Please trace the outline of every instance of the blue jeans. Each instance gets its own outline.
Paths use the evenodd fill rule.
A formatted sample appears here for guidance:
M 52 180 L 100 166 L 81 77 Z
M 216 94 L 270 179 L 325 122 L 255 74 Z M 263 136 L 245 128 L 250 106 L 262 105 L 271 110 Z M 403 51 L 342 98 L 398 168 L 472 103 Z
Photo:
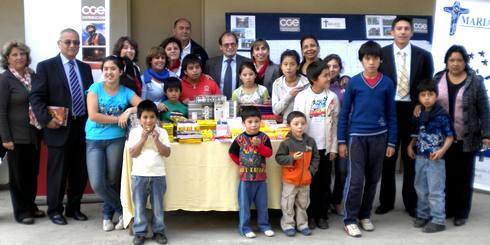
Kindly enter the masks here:
M 271 226 L 269 222 L 268 216 L 267 191 L 267 185 L 266 181 L 240 181 L 239 186 L 238 192 L 239 212 L 239 231 L 241 235 L 243 235 L 249 232 L 253 232 L 250 226 L 250 208 L 253 202 L 255 204 L 257 215 L 257 221 L 259 230 L 263 232 L 267 230 L 271 230 Z
M 87 170 L 91 186 L 95 193 L 101 197 L 104 201 L 102 214 L 105 220 L 112 219 L 114 213 L 122 214 L 122 208 L 120 200 L 120 186 L 124 146 L 125 142 L 125 138 L 115 138 L 117 139 L 103 140 L 86 140 L 86 152 Z
M 153 217 L 152 230 L 154 234 L 164 234 L 165 227 L 164 220 L 164 210 L 163 197 L 166 191 L 166 176 L 131 176 L 132 197 L 135 209 L 133 226 L 134 234 L 138 236 L 145 236 L 148 230 L 148 223 L 145 211 L 148 197 L 149 194 L 152 209 L 153 211 Z
M 444 225 L 445 221 L 445 180 L 446 176 L 445 163 L 444 159 L 430 160 L 424 156 L 416 156 L 415 169 L 416 173 L 415 178 L 415 188 L 418 197 L 417 208 L 417 218 L 428 219 L 432 218 L 433 223 Z

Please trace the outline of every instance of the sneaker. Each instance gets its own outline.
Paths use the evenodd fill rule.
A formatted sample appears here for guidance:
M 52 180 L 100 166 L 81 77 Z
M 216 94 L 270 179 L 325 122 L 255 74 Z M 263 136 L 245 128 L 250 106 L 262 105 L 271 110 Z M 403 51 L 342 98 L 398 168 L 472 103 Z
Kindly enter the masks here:
M 309 228 L 306 228 L 300 231 L 304 236 L 309 236 L 313 233 L 312 232 Z
M 247 232 L 246 234 L 245 232 L 245 237 L 248 238 L 255 238 L 256 236 L 257 235 L 253 232 Z
M 275 234 L 273 230 L 267 230 L 265 231 L 264 232 L 265 236 L 269 237 L 273 237 Z
M 368 231 L 374 231 L 375 229 L 375 227 L 370 219 L 361 219 L 360 221 L 360 225 L 363 230 Z
M 133 244 L 136 245 L 140 245 L 144 244 L 145 240 L 145 236 L 141 236 L 135 235 L 135 237 L 133 239 Z
M 316 222 L 314 218 L 309 218 L 308 221 L 308 228 L 312 230 L 316 228 Z
M 437 224 L 431 222 L 424 226 L 425 227 L 421 230 L 425 233 L 433 233 L 443 231 L 445 230 L 445 225 Z
M 115 229 L 118 230 L 123 230 L 124 228 L 124 224 L 123 217 L 121 214 L 118 219 L 118 221 L 116 225 L 115 224 Z
M 104 219 L 103 222 L 103 230 L 106 231 L 111 231 L 115 229 L 113 228 L 115 228 L 113 223 L 112 220 L 106 219 Z
M 154 236 L 155 241 L 159 244 L 167 244 L 168 240 L 166 236 L 164 235 L 166 234 L 160 233 L 156 233 Z
M 321 218 L 319 219 L 317 224 L 318 228 L 323 229 L 328 229 L 329 227 L 328 220 L 326 219 Z
M 291 237 L 295 236 L 296 234 L 296 230 L 294 229 L 288 229 L 284 230 L 285 235 Z
M 416 228 L 423 228 L 429 221 L 428 219 L 418 218 L 417 217 L 414 221 L 413 226 Z
M 361 237 L 362 235 L 362 234 L 357 224 L 349 224 L 344 226 L 344 229 L 349 236 L 356 237 Z

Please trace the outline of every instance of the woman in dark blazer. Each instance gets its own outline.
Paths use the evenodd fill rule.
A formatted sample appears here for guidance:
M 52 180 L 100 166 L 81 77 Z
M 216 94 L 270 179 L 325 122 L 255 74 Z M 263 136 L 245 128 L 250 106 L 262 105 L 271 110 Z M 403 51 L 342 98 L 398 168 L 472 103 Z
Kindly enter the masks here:
M 279 70 L 279 66 L 270 60 L 270 48 L 266 40 L 262 39 L 257 39 L 251 46 L 250 52 L 252 60 L 255 66 L 258 73 L 258 79 L 260 84 L 266 87 L 268 91 L 270 97 L 272 94 L 272 85 L 275 80 L 280 76 Z
M 5 71 L 0 77 L 0 133 L 2 140 L 2 146 L 8 150 L 7 158 L 9 170 L 9 185 L 15 220 L 20 223 L 25 224 L 34 224 L 34 217 L 41 217 L 46 216 L 44 212 L 39 210 L 35 202 L 37 190 L 37 178 L 39 170 L 39 156 L 40 126 L 35 117 L 30 106 L 29 100 L 29 96 L 31 89 L 31 80 L 35 74 L 28 66 L 30 62 L 30 50 L 25 44 L 18 42 L 8 42 L 4 47 L 2 51 L 2 59 L 1 63 Z
M 114 45 L 113 55 L 120 57 L 123 61 L 124 67 L 123 73 L 120 79 L 120 83 L 125 86 L 132 90 L 140 97 L 142 93 L 142 89 L 141 74 L 139 66 L 136 64 L 138 55 L 138 44 L 128 36 L 123 36 L 118 39 Z

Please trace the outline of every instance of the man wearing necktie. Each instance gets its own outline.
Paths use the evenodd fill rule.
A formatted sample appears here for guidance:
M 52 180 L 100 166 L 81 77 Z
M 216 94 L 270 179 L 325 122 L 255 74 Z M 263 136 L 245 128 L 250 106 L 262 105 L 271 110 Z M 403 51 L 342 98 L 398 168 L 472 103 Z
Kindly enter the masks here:
M 44 141 L 48 147 L 47 192 L 48 215 L 53 223 L 59 225 L 66 225 L 67 221 L 63 215 L 64 210 L 66 216 L 80 221 L 87 220 L 87 216 L 80 211 L 80 204 L 87 181 L 87 175 L 85 158 L 85 134 L 84 129 L 87 118 L 86 99 L 85 92 L 93 82 L 91 70 L 88 65 L 76 59 L 80 44 L 79 34 L 73 29 L 68 28 L 61 31 L 58 43 L 60 54 L 52 58 L 40 62 L 37 67 L 37 75 L 32 83 L 31 103 L 39 122 L 44 127 Z M 48 106 L 55 106 L 68 108 L 68 118 L 66 126 L 61 126 L 63 122 L 51 116 L 48 112 Z M 63 200 L 66 189 L 67 201 L 66 208 L 63 207 Z
M 205 73 L 210 75 L 218 84 L 224 95 L 226 95 L 227 99 L 230 99 L 233 91 L 240 86 L 239 72 L 239 68 L 243 61 L 252 61 L 247 58 L 240 55 L 236 54 L 237 50 L 238 38 L 234 33 L 230 32 L 224 32 L 220 37 L 218 41 L 220 49 L 224 55 L 214 57 L 208 60 L 205 67 Z
M 417 196 L 414 187 L 414 179 L 415 175 L 414 160 L 408 157 L 407 148 L 411 139 L 410 134 L 412 116 L 414 107 L 418 103 L 417 88 L 420 81 L 424 79 L 431 79 L 433 74 L 433 60 L 430 53 L 410 43 L 410 40 L 413 35 L 413 24 L 411 19 L 403 16 L 399 16 L 392 22 L 392 29 L 391 33 L 394 38 L 394 43 L 383 48 L 383 62 L 380 67 L 381 72 L 395 82 L 395 97 L 397 112 L 398 134 L 398 142 L 396 147 L 396 151 L 393 157 L 385 158 L 383 165 L 380 193 L 380 206 L 374 211 L 378 214 L 383 214 L 388 212 L 394 208 L 396 192 L 395 170 L 399 150 L 401 153 L 401 160 L 403 164 L 403 180 L 402 195 L 405 209 L 410 216 L 415 216 L 417 200 Z

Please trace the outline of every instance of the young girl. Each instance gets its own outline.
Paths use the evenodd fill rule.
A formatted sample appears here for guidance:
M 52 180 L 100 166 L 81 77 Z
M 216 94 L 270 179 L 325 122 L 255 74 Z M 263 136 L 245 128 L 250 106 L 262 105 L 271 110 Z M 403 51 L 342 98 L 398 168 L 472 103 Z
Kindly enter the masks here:
M 299 54 L 293 50 L 286 50 L 281 54 L 280 63 L 280 69 L 281 77 L 275 80 L 272 87 L 272 107 L 274 115 L 280 115 L 285 120 L 287 116 L 293 109 L 294 99 L 297 94 L 310 84 L 305 76 L 299 74 L 298 66 L 300 61 Z
M 232 100 L 237 102 L 241 104 L 270 104 L 270 99 L 267 88 L 261 85 L 257 84 L 257 79 L 258 75 L 255 67 L 253 63 L 249 62 L 243 62 L 240 66 L 239 70 L 240 78 L 242 85 L 232 92 Z

